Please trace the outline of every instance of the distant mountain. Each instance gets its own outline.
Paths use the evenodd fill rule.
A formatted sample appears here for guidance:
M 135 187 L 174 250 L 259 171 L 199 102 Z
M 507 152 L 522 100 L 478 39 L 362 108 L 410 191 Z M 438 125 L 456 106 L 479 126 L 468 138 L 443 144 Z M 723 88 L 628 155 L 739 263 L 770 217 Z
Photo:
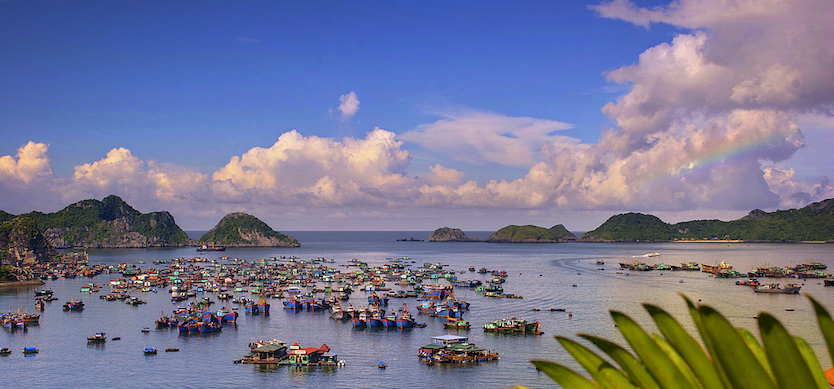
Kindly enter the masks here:
M 143 214 L 133 208 L 117 196 L 111 195 L 100 201 L 92 199 L 80 201 L 54 213 L 32 212 L 24 215 L 35 221 L 39 229 L 55 248 L 134 248 L 180 246 L 188 245 L 190 240 L 183 230 L 177 225 L 170 213 L 165 211 Z
M 431 242 L 480 242 L 480 239 L 476 238 L 470 238 L 460 229 L 454 228 L 444 227 L 436 230 L 431 233 L 427 239 Z
M 757 242 L 791 242 L 814 241 L 834 241 L 834 199 L 828 199 L 799 209 L 781 210 L 770 213 L 757 209 L 752 211 L 746 216 L 737 220 L 726 222 L 718 220 L 701 220 L 682 222 L 672 225 L 664 222 L 655 216 L 637 213 L 622 214 L 613 216 L 595 230 L 585 233 L 579 240 L 583 242 L 623 242 L 646 241 L 703 240 L 739 240 Z
M 226 215 L 214 228 L 198 239 L 201 243 L 232 247 L 300 247 L 300 243 L 294 238 L 280 233 L 274 230 L 265 223 L 254 216 L 239 212 Z
M 569 232 L 563 225 L 559 224 L 548 229 L 541 227 L 530 225 L 521 226 L 511 225 L 502 228 L 489 236 L 485 241 L 491 243 L 559 243 L 571 241 L 576 239 L 575 235 Z

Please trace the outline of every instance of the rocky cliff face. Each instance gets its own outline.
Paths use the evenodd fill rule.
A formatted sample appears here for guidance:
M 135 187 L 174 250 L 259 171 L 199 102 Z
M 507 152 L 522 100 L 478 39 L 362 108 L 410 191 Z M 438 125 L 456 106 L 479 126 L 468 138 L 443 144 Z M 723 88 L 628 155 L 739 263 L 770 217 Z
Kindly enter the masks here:
M 9 266 L 24 266 L 44 262 L 53 262 L 58 254 L 57 251 L 39 231 L 33 219 L 25 217 L 18 217 L 3 223 L 0 229 L 0 248 L 2 248 L 2 252 L 0 252 L 0 265 Z
M 454 228 L 444 227 L 436 230 L 430 234 L 428 240 L 431 242 L 477 242 L 481 239 L 474 238 L 470 238 L 460 229 Z

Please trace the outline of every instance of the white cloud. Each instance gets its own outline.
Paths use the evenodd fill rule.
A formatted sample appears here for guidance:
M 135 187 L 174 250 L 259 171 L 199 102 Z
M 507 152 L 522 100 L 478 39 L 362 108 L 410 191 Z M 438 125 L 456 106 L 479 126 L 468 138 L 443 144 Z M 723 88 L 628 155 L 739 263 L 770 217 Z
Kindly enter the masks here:
M 50 167 L 50 158 L 47 152 L 50 145 L 42 143 L 37 143 L 30 141 L 25 145 L 18 148 L 16 157 L 10 156 L 0 156 L 0 178 L 4 177 L 29 183 L 39 178 L 48 177 L 52 175 L 52 171 Z
M 358 112 L 360 103 L 356 94 L 353 90 L 349 93 L 344 95 L 339 96 L 340 105 L 338 107 L 339 110 L 343 119 L 348 119 L 354 116 Z
M 527 167 L 534 165 L 537 161 L 537 155 L 542 146 L 548 142 L 573 145 L 578 144 L 577 139 L 551 134 L 551 132 L 573 128 L 570 124 L 549 120 L 536 119 L 527 117 L 511 117 L 485 112 L 469 111 L 465 112 L 443 114 L 444 118 L 433 123 L 420 126 L 416 129 L 400 135 L 400 139 L 416 143 L 430 150 L 442 152 L 457 160 L 473 164 L 481 164 L 492 162 L 510 166 Z
M 269 148 L 254 147 L 242 155 L 233 157 L 228 164 L 213 174 L 213 181 L 226 181 L 239 191 L 264 192 L 266 197 L 282 203 L 301 203 L 321 205 L 342 205 L 354 202 L 377 202 L 384 203 L 388 200 L 382 194 L 383 189 L 400 185 L 408 181 L 400 172 L 411 162 L 408 152 L 400 149 L 402 142 L 397 140 L 394 133 L 377 128 L 366 134 L 365 139 L 344 138 L 341 142 L 332 139 L 313 136 L 305 137 L 294 130 L 281 135 L 276 143 Z M 231 192 L 231 188 L 226 188 L 225 193 Z

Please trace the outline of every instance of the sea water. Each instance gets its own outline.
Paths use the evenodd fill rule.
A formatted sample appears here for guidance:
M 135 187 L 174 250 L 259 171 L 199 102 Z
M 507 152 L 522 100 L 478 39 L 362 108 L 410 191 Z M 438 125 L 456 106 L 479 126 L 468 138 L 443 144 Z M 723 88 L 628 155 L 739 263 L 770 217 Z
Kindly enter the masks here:
M 503 292 L 519 295 L 524 299 L 489 298 L 468 289 L 456 288 L 456 297 L 472 303 L 463 318 L 473 324 L 470 331 L 444 330 L 441 319 L 417 314 L 416 318 L 428 326 L 409 330 L 354 330 L 349 322 L 334 322 L 326 312 L 284 311 L 280 299 L 271 299 L 271 316 L 240 315 L 237 325 L 209 335 L 182 336 L 174 329 L 156 330 L 154 320 L 176 308 L 165 289 L 152 294 L 133 290 L 129 293 L 149 302 L 136 308 L 119 301 L 99 300 L 119 274 L 102 274 L 95 278 L 57 279 L 39 287 L 52 289 L 59 300 L 47 304 L 38 325 L 23 331 L 4 330 L 0 337 L 0 347 L 9 347 L 14 354 L 0 359 L 5 382 L 24 387 L 148 388 L 153 387 L 213 388 L 226 387 L 385 388 L 534 387 L 556 387 L 555 383 L 529 363 L 533 358 L 554 361 L 582 371 L 553 336 L 566 336 L 588 345 L 575 335 L 586 332 L 626 345 L 610 317 L 610 309 L 624 312 L 652 332 L 657 331 L 641 304 L 653 303 L 673 314 L 689 331 L 695 331 L 681 295 L 719 309 L 732 323 L 758 334 L 755 317 L 760 312 L 771 312 L 794 334 L 808 340 L 825 368 L 832 366 L 806 294 L 813 295 L 834 314 L 834 287 L 824 287 L 819 279 L 794 280 L 762 278 L 762 282 L 802 282 L 801 295 L 757 294 L 748 287 L 735 285 L 735 279 L 719 279 L 702 272 L 672 271 L 637 272 L 620 269 L 618 263 L 628 261 L 672 264 L 686 262 L 714 264 L 724 261 L 743 272 L 762 265 L 788 266 L 810 261 L 823 262 L 834 272 L 834 244 L 674 243 L 598 243 L 520 244 L 397 242 L 402 238 L 426 239 L 429 232 L 287 232 L 302 242 L 301 248 L 228 249 L 224 252 L 196 253 L 195 248 L 88 250 L 91 264 L 145 263 L 141 267 L 154 267 L 152 261 L 201 256 L 225 264 L 236 258 L 248 261 L 295 256 L 303 261 L 319 257 L 336 260 L 328 266 L 347 272 L 357 268 L 344 266 L 354 258 L 374 266 L 390 263 L 388 258 L 410 257 L 412 268 L 439 262 L 458 272 L 459 279 L 487 279 L 492 277 L 468 271 L 470 266 L 508 272 Z M 249 342 L 275 339 L 309 348 L 325 344 L 347 365 L 334 368 L 296 368 L 233 364 L 249 352 Z M 500 361 L 469 365 L 427 365 L 417 357 L 417 349 L 442 333 L 468 336 L 472 344 L 500 353 Z M 483 324 L 509 315 L 540 322 L 543 336 L 484 333 Z M 34 287 L 0 289 L 0 311 L 24 309 L 34 313 Z M 82 312 L 65 312 L 60 307 L 71 298 L 82 299 L 86 305 Z M 109 340 L 103 345 L 87 345 L 86 336 L 105 331 Z M 416 315 L 416 299 L 391 299 L 387 310 L 396 310 L 405 301 Z M 367 304 L 367 292 L 354 292 L 349 302 L 358 308 Z M 101 292 L 83 296 L 79 288 L 91 282 L 101 285 Z M 29 345 L 41 349 L 39 354 L 24 356 L 20 351 Z M 146 346 L 160 349 L 156 356 L 144 356 Z M 468 235 L 484 239 L 490 233 L 477 231 Z M 218 301 L 214 294 L 196 295 Z M 378 369 L 379 360 L 387 363 L 387 369 Z M 180 352 L 165 353 L 165 348 L 178 348 Z

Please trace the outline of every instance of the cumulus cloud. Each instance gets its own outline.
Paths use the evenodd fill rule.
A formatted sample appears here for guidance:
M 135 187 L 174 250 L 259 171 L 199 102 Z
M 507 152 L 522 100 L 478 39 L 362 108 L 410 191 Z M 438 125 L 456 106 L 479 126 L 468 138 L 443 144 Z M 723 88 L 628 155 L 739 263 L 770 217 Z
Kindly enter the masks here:
M 409 180 L 400 173 L 407 166 L 411 159 L 407 151 L 401 149 L 402 142 L 397 140 L 393 132 L 376 128 L 366 134 L 365 139 L 344 138 L 340 141 L 313 136 L 305 137 L 295 130 L 282 134 L 276 143 L 268 148 L 255 147 L 240 156 L 233 157 L 227 165 L 214 172 L 212 181 L 219 182 L 227 181 L 231 186 L 225 186 L 225 192 L 243 191 L 269 193 L 266 197 L 282 203 L 305 203 L 321 205 L 341 205 L 357 202 L 379 202 L 384 203 L 388 200 L 380 194 L 384 188 L 395 187 Z
M 349 93 L 339 97 L 340 104 L 337 109 L 341 112 L 341 117 L 344 119 L 348 119 L 354 116 L 358 112 L 360 103 L 356 94 L 353 90 Z
M 750 201 L 736 206 L 742 207 L 753 201 L 764 201 L 757 207 L 794 204 L 794 195 L 780 189 L 805 185 L 789 182 L 792 176 L 763 168 L 763 164 L 786 160 L 805 145 L 804 137 L 794 120 L 800 114 L 834 115 L 834 74 L 826 69 L 834 68 L 834 47 L 829 43 L 834 35 L 834 24 L 825 21 L 834 16 L 834 3 L 810 0 L 788 2 L 777 0 L 754 1 L 680 0 L 663 7 L 641 8 L 626 0 L 615 0 L 590 7 L 602 17 L 620 19 L 646 28 L 653 23 L 665 23 L 691 30 L 642 53 L 637 63 L 607 73 L 608 80 L 631 87 L 626 95 L 603 107 L 603 112 L 617 124 L 618 128 L 607 133 L 596 149 L 606 149 L 615 160 L 596 172 L 606 171 L 604 182 L 609 182 L 617 176 L 612 170 L 621 162 L 622 183 L 647 182 L 638 161 L 665 148 L 673 150 L 660 164 L 674 170 L 670 164 L 685 167 L 686 160 L 697 161 L 708 155 L 707 150 L 725 150 L 712 157 L 721 168 L 706 174 L 704 169 L 676 169 L 684 180 L 666 184 L 663 196 L 671 188 L 679 188 L 673 195 L 682 199 L 682 206 L 702 206 L 708 197 L 740 189 Z M 693 139 L 708 146 L 704 151 L 694 147 Z M 654 198 L 654 191 L 643 198 Z M 735 179 L 726 179 L 730 171 Z
M 570 124 L 549 120 L 537 119 L 526 117 L 510 117 L 486 112 L 469 111 L 465 112 L 441 114 L 445 117 L 433 123 L 420 126 L 416 129 L 402 134 L 401 139 L 419 144 L 427 149 L 444 153 L 459 161 L 475 164 L 482 164 L 492 162 L 510 166 L 529 167 L 536 163 L 539 150 L 546 142 L 574 145 L 579 143 L 577 139 L 552 134 L 553 132 L 573 128 Z
M 51 176 L 52 172 L 50 165 L 50 158 L 47 152 L 50 145 L 42 143 L 36 143 L 31 141 L 22 147 L 18 148 L 16 157 L 8 155 L 4 156 L 0 156 L 0 178 L 4 178 L 22 181 L 24 183 L 29 183 L 39 178 Z

